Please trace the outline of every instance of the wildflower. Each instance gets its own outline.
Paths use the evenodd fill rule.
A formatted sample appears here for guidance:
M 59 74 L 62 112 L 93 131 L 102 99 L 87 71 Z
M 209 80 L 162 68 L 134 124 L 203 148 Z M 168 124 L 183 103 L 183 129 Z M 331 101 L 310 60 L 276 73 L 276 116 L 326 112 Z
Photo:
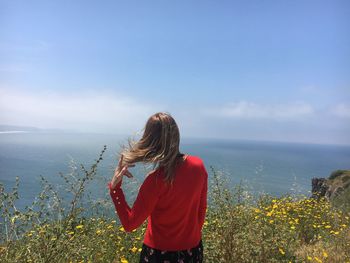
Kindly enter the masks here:
M 279 248 L 279 252 L 283 255 L 285 255 L 285 251 L 281 248 Z
M 326 258 L 328 257 L 328 255 L 326 251 L 323 251 L 323 257 Z
M 135 247 L 131 248 L 131 251 L 134 253 L 136 253 L 138 249 L 134 246 Z
M 120 227 L 119 230 L 123 232 L 125 232 L 125 231 L 124 227 Z
M 125 257 L 121 257 L 121 260 L 120 258 L 121 263 L 128 263 L 128 261 L 129 260 L 125 259 Z
M 307 260 L 312 261 L 312 257 L 308 256 L 307 255 Z
M 96 233 L 97 235 L 101 234 L 102 231 L 101 230 L 97 230 Z
M 67 233 L 70 235 L 73 235 L 75 233 L 72 231 Z
M 83 227 L 83 225 L 80 225 L 76 226 L 76 229 L 82 229 Z
M 332 227 L 330 225 L 326 225 L 325 228 L 328 229 Z

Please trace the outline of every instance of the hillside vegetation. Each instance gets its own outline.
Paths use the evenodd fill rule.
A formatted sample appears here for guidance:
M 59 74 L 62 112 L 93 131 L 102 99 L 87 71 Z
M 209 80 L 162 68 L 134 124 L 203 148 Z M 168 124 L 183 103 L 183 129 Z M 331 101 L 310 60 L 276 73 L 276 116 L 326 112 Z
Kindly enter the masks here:
M 211 171 L 213 180 L 210 185 L 209 196 L 210 202 L 203 231 L 203 242 L 206 262 L 346 262 L 350 262 L 350 213 L 338 198 L 336 206 L 324 198 L 317 199 L 313 198 L 288 196 L 277 198 L 263 195 L 253 198 L 245 190 L 242 185 L 228 190 L 226 180 L 213 167 Z M 18 197 L 18 182 L 11 192 L 6 192 L 3 186 L 0 186 L 1 237 L 0 254 L 0 262 L 138 262 L 146 224 L 135 231 L 128 233 L 120 225 L 115 216 L 111 217 L 109 212 L 114 210 L 107 194 L 105 200 L 93 200 L 88 198 L 87 186 L 96 180 L 97 167 L 106 148 L 89 170 L 81 164 L 79 173 L 75 166 L 70 174 L 62 176 L 66 183 L 65 189 L 72 194 L 68 201 L 44 178 L 42 178 L 43 190 L 31 206 L 21 211 L 15 208 Z M 335 176 L 334 180 L 340 176 Z

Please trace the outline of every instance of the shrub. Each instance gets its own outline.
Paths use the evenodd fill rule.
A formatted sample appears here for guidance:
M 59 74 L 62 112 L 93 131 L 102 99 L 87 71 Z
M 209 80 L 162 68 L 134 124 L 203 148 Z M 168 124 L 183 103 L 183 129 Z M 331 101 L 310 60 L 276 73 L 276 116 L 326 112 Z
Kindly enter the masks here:
M 266 195 L 253 197 L 244 185 L 240 184 L 233 189 L 228 188 L 227 179 L 211 166 L 212 179 L 209 191 L 209 203 L 202 236 L 204 247 L 205 262 L 350 262 L 350 227 L 349 210 L 342 210 L 323 199 L 317 200 L 304 197 L 283 196 L 278 198 Z M 71 173 L 61 176 L 64 180 L 69 199 L 63 197 L 62 193 L 42 177 L 41 180 L 43 187 L 41 192 L 33 204 L 22 211 L 16 208 L 19 183 L 18 178 L 12 191 L 8 192 L 0 185 L 1 238 L 0 262 L 138 262 L 146 224 L 131 233 L 126 233 L 117 220 L 107 211 L 115 211 L 107 194 L 104 200 L 91 199 L 86 189 L 88 184 L 97 180 L 96 173 L 98 165 L 106 148 L 105 146 L 99 157 L 88 170 L 81 164 L 79 173 L 75 164 Z

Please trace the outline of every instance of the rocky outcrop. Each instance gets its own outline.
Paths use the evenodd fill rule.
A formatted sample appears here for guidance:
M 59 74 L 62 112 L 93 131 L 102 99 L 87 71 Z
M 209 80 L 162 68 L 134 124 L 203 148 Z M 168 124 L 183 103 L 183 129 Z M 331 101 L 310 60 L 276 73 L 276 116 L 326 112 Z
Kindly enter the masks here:
M 316 198 L 319 199 L 322 197 L 326 197 L 329 187 L 327 184 L 327 179 L 323 178 L 313 178 L 312 181 L 312 198 Z
M 346 190 L 350 189 L 350 170 L 337 170 L 332 173 L 327 179 L 325 178 L 313 178 L 312 181 L 312 197 L 315 198 L 319 199 L 323 197 L 324 197 L 329 200 L 333 199 L 338 196 L 340 195 Z

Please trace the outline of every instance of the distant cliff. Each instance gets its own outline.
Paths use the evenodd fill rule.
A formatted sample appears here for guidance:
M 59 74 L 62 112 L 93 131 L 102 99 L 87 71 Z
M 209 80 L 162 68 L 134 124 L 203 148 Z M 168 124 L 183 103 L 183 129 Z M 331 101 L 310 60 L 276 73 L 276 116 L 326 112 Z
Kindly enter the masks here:
M 329 200 L 339 205 L 344 206 L 350 206 L 350 170 L 336 170 L 327 178 L 312 178 L 312 196 L 315 198 L 319 198 L 324 197 Z
M 0 132 L 38 132 L 60 132 L 64 130 L 58 129 L 53 129 L 41 128 L 30 126 L 26 126 L 10 125 L 0 124 Z

